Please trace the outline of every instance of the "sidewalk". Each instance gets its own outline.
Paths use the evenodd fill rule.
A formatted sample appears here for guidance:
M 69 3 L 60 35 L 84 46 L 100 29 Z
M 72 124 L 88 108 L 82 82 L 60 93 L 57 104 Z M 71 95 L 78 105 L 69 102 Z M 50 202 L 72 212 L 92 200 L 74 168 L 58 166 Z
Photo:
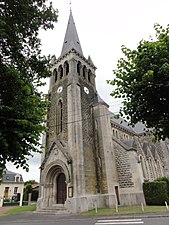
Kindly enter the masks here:
M 6 212 L 10 209 L 16 208 L 16 206 L 7 206 L 5 207 L 0 207 L 0 215 Z

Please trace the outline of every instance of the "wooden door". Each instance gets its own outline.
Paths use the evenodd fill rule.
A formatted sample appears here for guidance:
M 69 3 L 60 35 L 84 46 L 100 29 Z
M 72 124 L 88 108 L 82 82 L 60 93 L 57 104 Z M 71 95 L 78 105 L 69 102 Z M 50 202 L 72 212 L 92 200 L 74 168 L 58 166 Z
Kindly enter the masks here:
M 4 193 L 4 197 L 7 198 L 8 198 L 9 188 L 10 187 L 5 187 Z
M 64 174 L 62 173 L 58 175 L 57 180 L 57 204 L 64 204 L 66 200 L 67 195 L 67 191 L 66 178 Z

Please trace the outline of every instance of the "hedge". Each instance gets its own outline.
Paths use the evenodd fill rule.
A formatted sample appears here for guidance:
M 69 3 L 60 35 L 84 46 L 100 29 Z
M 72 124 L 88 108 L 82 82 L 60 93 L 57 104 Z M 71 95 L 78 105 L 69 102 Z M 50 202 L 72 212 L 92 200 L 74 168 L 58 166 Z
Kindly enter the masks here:
M 167 202 L 169 198 L 168 199 L 167 187 L 167 183 L 164 181 L 155 181 L 153 182 L 147 182 L 143 183 L 143 188 L 145 199 L 147 205 L 164 205 L 166 200 Z
M 160 177 L 154 181 L 165 181 L 167 184 L 167 188 L 168 196 L 169 198 L 169 177 Z

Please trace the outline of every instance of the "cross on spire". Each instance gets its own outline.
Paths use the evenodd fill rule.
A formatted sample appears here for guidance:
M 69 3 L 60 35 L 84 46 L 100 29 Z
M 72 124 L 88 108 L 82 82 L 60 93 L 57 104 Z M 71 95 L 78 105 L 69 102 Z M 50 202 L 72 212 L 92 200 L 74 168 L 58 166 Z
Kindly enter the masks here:
M 70 1 L 69 5 L 70 3 L 70 12 L 72 12 L 71 5 L 72 4 L 71 0 Z

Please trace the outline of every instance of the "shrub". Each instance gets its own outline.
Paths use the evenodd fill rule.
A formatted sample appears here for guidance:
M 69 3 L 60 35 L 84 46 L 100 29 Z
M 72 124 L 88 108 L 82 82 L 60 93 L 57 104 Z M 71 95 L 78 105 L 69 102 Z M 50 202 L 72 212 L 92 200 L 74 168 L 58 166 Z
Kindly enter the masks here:
M 164 205 L 166 200 L 167 201 L 168 201 L 167 184 L 165 181 L 155 181 L 153 182 L 147 182 L 143 183 L 143 190 L 145 198 L 146 204 L 149 205 Z
M 167 193 L 169 198 L 169 177 L 158 177 L 160 178 L 156 179 L 156 181 L 165 181 L 167 184 Z
M 3 202 L 11 202 L 11 199 L 9 198 L 4 198 Z

